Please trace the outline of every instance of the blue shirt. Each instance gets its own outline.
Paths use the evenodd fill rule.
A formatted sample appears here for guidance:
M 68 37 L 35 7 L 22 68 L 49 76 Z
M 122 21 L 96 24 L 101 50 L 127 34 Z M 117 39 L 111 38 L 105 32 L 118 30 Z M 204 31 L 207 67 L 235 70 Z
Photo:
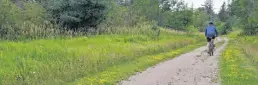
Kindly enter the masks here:
M 218 36 L 218 33 L 215 26 L 211 25 L 210 25 L 206 28 L 205 33 L 206 38 L 207 37 L 211 37 Z

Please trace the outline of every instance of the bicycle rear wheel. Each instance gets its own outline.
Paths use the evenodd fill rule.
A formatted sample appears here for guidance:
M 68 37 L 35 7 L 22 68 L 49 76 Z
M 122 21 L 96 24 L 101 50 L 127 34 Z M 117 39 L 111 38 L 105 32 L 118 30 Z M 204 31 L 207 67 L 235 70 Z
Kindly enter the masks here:
M 208 54 L 211 56 L 213 56 L 214 52 L 214 40 L 212 39 L 209 43 L 209 47 Z

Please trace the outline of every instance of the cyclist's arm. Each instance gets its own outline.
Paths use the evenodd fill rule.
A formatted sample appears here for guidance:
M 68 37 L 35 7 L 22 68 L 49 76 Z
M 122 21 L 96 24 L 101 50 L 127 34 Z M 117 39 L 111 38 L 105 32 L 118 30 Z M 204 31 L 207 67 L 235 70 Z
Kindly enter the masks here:
M 217 38 L 219 34 L 218 33 L 217 29 L 215 27 L 216 36 Z
M 205 30 L 205 35 L 207 38 L 207 27 Z

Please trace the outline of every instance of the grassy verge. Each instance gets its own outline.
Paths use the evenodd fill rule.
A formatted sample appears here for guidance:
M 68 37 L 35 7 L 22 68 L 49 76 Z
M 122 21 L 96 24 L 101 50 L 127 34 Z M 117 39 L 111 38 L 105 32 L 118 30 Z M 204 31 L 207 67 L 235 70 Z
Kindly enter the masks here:
M 221 80 L 222 85 L 257 85 L 258 83 L 258 59 L 258 52 L 257 54 L 258 48 L 257 37 L 253 36 L 240 36 L 236 37 L 235 35 L 232 35 L 230 40 L 229 45 L 223 54 L 220 60 L 220 72 Z
M 222 46 L 225 42 L 225 40 L 222 41 L 215 44 L 217 46 L 215 47 L 219 47 Z
M 202 43 L 194 44 L 186 46 L 185 47 L 170 51 L 171 52 L 167 52 L 154 55 L 144 56 L 137 59 L 133 61 L 122 63 L 124 64 L 117 65 L 107 69 L 108 70 L 95 74 L 91 75 L 93 76 L 83 78 L 79 80 L 75 83 L 71 83 L 71 85 L 114 85 L 118 83 L 122 80 L 126 79 L 137 72 L 143 71 L 147 68 L 161 62 L 170 58 L 173 58 L 188 51 L 190 51 L 205 44 L 203 41 Z
M 160 35 L 159 40 L 155 40 L 147 35 L 105 35 L 90 37 L 81 37 L 69 39 L 49 39 L 29 41 L 17 42 L 4 41 L 0 43 L 0 84 L 7 85 L 13 84 L 18 85 L 39 85 L 37 84 L 56 85 L 65 84 L 69 83 L 76 82 L 82 79 L 95 76 L 94 74 L 98 74 L 103 72 L 112 67 L 120 65 L 127 63 L 131 63 L 143 58 L 149 58 L 145 56 L 152 55 L 156 55 L 185 47 L 189 45 L 194 44 L 201 42 L 204 42 L 203 36 L 195 35 L 182 34 L 172 33 L 169 33 Z

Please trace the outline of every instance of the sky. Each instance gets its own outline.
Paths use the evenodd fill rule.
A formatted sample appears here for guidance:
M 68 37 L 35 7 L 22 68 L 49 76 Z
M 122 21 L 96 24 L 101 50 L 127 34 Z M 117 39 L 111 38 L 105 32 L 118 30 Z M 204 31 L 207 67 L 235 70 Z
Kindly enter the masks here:
M 196 8 L 201 7 L 204 3 L 206 0 L 183 0 L 187 3 L 188 3 L 189 6 L 193 5 L 192 4 L 193 2 L 194 8 Z M 218 13 L 224 1 L 229 1 L 227 0 L 213 0 L 214 4 L 214 9 L 215 13 Z

